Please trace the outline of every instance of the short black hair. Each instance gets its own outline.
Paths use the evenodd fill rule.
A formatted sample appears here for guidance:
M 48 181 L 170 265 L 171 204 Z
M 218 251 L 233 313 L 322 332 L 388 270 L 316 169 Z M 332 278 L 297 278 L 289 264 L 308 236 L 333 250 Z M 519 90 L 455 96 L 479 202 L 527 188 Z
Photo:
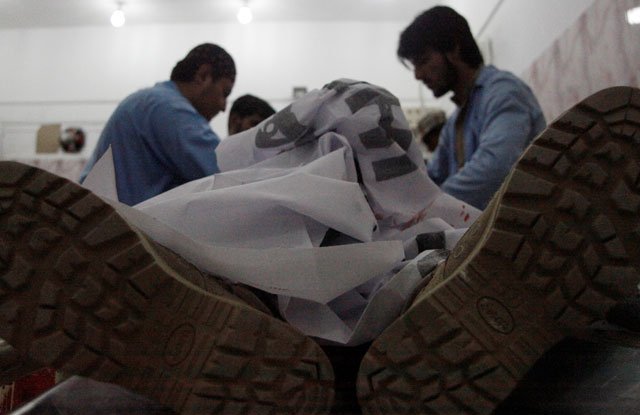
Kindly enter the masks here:
M 247 94 L 237 98 L 233 103 L 229 114 L 238 114 L 241 118 L 256 114 L 265 119 L 267 118 L 276 112 L 265 100 L 249 94 Z
M 228 78 L 235 81 L 236 71 L 234 60 L 224 49 L 217 45 L 209 43 L 204 43 L 193 48 L 186 56 L 175 65 L 171 73 L 170 80 L 177 82 L 189 82 L 193 80 L 198 69 L 204 64 L 210 64 L 212 68 L 212 76 L 214 80 L 222 78 Z
M 408 61 L 417 61 L 427 48 L 431 48 L 439 52 L 444 53 L 453 51 L 455 47 L 459 46 L 462 60 L 474 69 L 483 64 L 484 60 L 466 19 L 450 7 L 442 6 L 436 6 L 417 16 L 414 20 L 401 34 L 397 54 L 398 58 L 404 63 Z

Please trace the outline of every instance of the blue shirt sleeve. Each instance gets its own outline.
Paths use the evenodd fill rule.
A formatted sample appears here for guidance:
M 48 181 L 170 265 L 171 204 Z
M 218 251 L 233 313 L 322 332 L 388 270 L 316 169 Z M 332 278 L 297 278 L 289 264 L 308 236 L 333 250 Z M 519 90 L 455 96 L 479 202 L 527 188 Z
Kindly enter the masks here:
M 465 135 L 469 133 L 467 127 L 468 123 L 480 124 L 479 134 L 477 138 L 477 148 L 471 157 L 459 171 L 445 180 L 441 186 L 444 191 L 481 209 L 485 207 L 491 197 L 498 189 L 514 163 L 528 144 L 531 138 L 532 123 L 529 108 L 526 101 L 516 88 L 512 88 L 510 83 L 506 82 L 499 88 L 499 92 L 486 97 L 486 102 L 482 106 L 484 110 L 477 114 L 477 119 L 470 118 L 465 121 Z M 470 137 L 465 136 L 465 146 Z

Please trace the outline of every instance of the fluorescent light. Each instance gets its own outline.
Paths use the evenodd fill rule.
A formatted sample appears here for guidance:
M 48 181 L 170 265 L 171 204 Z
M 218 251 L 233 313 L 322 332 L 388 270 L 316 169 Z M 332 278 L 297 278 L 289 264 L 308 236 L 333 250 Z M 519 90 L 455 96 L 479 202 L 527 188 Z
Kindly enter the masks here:
M 626 14 L 628 23 L 632 25 L 636 24 L 640 24 L 640 7 L 634 7 L 636 8 L 629 9 Z
M 242 5 L 244 6 L 241 6 L 237 14 L 237 18 L 240 23 L 243 24 L 247 24 L 251 22 L 253 17 L 251 9 L 246 5 Z
M 120 9 L 116 9 L 113 13 L 110 20 L 113 27 L 118 28 L 123 26 L 125 22 L 125 17 L 124 12 Z

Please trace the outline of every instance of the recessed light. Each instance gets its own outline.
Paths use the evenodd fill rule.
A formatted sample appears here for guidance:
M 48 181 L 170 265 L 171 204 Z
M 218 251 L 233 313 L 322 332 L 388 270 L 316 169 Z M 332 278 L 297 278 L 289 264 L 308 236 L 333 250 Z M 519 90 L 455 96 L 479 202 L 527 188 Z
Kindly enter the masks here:
M 634 7 L 636 8 L 629 9 L 626 13 L 628 23 L 632 25 L 639 24 L 640 24 L 640 7 Z

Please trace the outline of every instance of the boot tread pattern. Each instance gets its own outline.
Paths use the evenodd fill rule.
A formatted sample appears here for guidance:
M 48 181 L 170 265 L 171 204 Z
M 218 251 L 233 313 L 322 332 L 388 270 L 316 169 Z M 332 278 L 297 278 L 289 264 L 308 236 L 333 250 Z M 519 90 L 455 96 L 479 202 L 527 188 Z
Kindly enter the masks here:
M 2 162 L 0 188 L 0 336 L 25 356 L 62 371 L 118 384 L 150 397 L 182 413 L 298 413 L 326 413 L 333 399 L 331 366 L 314 342 L 267 315 L 233 301 L 194 290 L 171 275 L 163 258 L 106 203 L 82 187 L 38 169 L 11 162 Z
M 519 160 L 494 201 L 455 247 L 445 266 L 445 280 L 434 289 L 425 288 L 413 306 L 375 341 L 363 361 L 358 382 L 359 398 L 364 414 L 491 414 L 543 353 L 566 336 L 604 317 L 607 311 L 618 301 L 637 293 L 640 269 L 640 90 L 620 86 L 597 93 L 561 116 L 540 135 Z

